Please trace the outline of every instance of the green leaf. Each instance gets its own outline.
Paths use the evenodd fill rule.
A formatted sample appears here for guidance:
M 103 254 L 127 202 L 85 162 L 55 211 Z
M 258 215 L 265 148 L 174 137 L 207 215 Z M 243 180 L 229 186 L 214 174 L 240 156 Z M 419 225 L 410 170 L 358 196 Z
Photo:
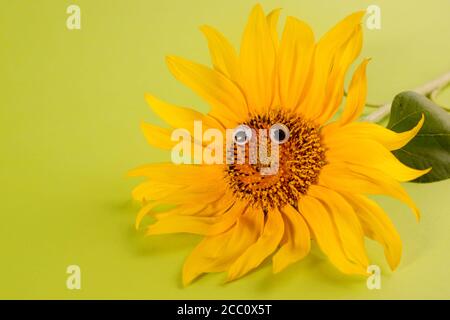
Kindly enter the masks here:
M 392 106 L 390 118 L 387 128 L 397 132 L 401 132 L 412 129 L 419 121 L 423 112 L 425 118 L 424 125 L 418 133 L 407 145 L 400 149 L 393 152 L 398 159 L 405 164 L 413 168 L 420 169 L 433 168 L 429 173 L 413 181 L 416 182 L 431 182 L 443 180 L 450 177 L 450 115 L 433 102 L 424 96 L 414 92 L 402 92 L 395 97 Z

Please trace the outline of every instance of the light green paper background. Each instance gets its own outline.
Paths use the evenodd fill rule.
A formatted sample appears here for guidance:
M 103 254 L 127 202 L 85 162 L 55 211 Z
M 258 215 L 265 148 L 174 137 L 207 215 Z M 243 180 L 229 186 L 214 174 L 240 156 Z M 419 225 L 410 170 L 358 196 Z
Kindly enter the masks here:
M 189 235 L 157 236 L 146 238 L 132 228 L 138 207 L 130 201 L 130 191 L 139 181 L 124 178 L 126 170 L 141 164 L 168 159 L 168 154 L 147 146 L 139 127 L 140 120 L 162 124 L 147 107 L 143 98 L 144 92 L 151 92 L 171 102 L 207 110 L 206 104 L 171 77 L 164 63 L 164 55 L 175 54 L 209 64 L 206 44 L 198 29 L 201 24 L 215 25 L 237 45 L 253 1 L 213 1 L 209 0 L 175 1 L 76 0 L 72 1 L 12 1 L 0 0 L 0 215 L 0 298 L 143 298 L 147 299 L 222 298 L 296 299 L 307 298 L 450 298 L 449 264 L 450 260 L 449 181 L 431 184 L 405 184 L 406 188 L 422 210 L 422 221 L 418 224 L 405 206 L 389 199 L 380 200 L 398 228 L 404 243 L 404 253 L 401 265 L 395 273 L 389 272 L 381 249 L 370 241 L 367 245 L 372 261 L 382 267 L 382 290 L 368 290 L 364 280 L 341 275 L 317 252 L 274 277 L 269 263 L 239 281 L 223 285 L 224 274 L 206 275 L 187 288 L 182 288 L 180 272 L 184 258 L 201 238 Z M 382 30 L 365 30 L 365 46 L 361 57 L 372 57 L 368 72 L 370 102 L 388 102 L 395 93 L 414 87 L 450 69 L 450 18 L 450 0 L 408 1 L 342 1 L 294 0 L 290 1 L 262 1 L 265 11 L 282 6 L 283 16 L 294 15 L 309 23 L 318 37 L 349 13 L 375 3 L 382 8 Z M 66 267 L 71 264 L 80 265 L 82 272 L 82 290 L 72 292 L 66 288 Z M 66 29 L 66 7 L 72 3 L 79 4 L 82 14 L 82 30 L 70 31 Z M 441 97 L 442 103 L 450 104 L 450 93 Z

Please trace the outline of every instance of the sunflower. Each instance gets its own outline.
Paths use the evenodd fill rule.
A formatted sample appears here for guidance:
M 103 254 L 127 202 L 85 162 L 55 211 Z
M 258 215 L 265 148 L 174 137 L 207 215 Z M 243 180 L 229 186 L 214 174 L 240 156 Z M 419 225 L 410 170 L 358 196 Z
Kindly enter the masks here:
M 332 264 L 344 274 L 367 275 L 368 260 L 364 242 L 366 236 L 383 245 L 387 261 L 393 270 L 398 266 L 402 249 L 400 237 L 383 209 L 366 196 L 373 194 L 392 196 L 408 205 L 419 219 L 418 209 L 399 183 L 415 179 L 429 171 L 409 168 L 397 160 L 390 151 L 398 149 L 408 143 L 419 131 L 424 119 L 408 132 L 396 133 L 376 124 L 355 121 L 364 108 L 367 89 L 366 69 L 369 59 L 362 60 L 353 73 L 342 113 L 336 116 L 343 99 L 345 75 L 361 51 L 363 11 L 349 15 L 316 42 L 309 25 L 293 17 L 287 17 L 281 37 L 277 35 L 278 8 L 266 15 L 258 4 L 252 10 L 243 35 L 239 55 L 224 36 L 212 27 L 202 25 L 201 30 L 206 37 L 212 61 L 212 68 L 174 56 L 167 57 L 168 67 L 175 77 L 209 103 L 211 109 L 207 114 L 165 102 L 149 94 L 144 95 L 152 109 L 170 128 L 164 128 L 144 123 L 142 127 L 149 144 L 164 149 L 173 149 L 175 143 L 170 136 L 174 128 L 184 128 L 193 133 L 195 120 L 201 120 L 204 128 L 215 128 L 223 131 L 243 125 L 253 129 L 266 129 L 281 123 L 275 137 L 288 140 L 279 145 L 279 170 L 273 175 L 261 175 L 262 163 L 224 164 L 186 164 L 162 163 L 146 165 L 130 171 L 130 176 L 143 176 L 148 179 L 133 190 L 133 197 L 144 204 L 135 221 L 138 228 L 144 216 L 151 215 L 157 220 L 147 228 L 147 234 L 188 233 L 203 235 L 203 239 L 185 260 L 182 274 L 183 282 L 186 286 L 203 273 L 227 271 L 227 281 L 241 278 L 271 256 L 274 274 L 307 256 L 313 240 Z M 166 204 L 165 211 L 157 210 Z

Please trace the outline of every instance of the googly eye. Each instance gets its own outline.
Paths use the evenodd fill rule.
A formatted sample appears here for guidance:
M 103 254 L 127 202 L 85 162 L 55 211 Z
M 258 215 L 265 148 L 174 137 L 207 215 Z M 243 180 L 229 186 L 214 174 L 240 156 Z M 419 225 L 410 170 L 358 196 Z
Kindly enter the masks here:
M 282 144 L 287 141 L 290 135 L 290 131 L 289 130 L 285 125 L 278 123 L 273 125 L 272 125 L 270 129 L 270 137 L 273 142 L 278 144 Z
M 252 136 L 252 132 L 251 128 L 245 125 L 238 125 L 240 126 L 236 127 L 233 133 L 233 139 L 236 144 L 240 145 L 244 145 L 251 140 Z

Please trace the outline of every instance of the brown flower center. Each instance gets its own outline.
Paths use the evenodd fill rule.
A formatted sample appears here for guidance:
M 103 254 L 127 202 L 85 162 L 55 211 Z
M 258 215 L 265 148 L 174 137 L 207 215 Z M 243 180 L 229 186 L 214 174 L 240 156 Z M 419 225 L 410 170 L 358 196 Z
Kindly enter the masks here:
M 282 130 L 276 130 L 272 132 L 273 141 L 269 138 L 271 134 L 270 129 L 274 130 L 274 125 L 279 124 L 288 129 L 289 138 L 283 143 L 278 144 L 278 159 L 277 170 L 271 174 L 262 174 L 262 170 L 269 165 L 257 157 L 256 161 L 250 162 L 249 144 L 246 145 L 245 162 L 240 164 L 236 161 L 228 165 L 226 170 L 229 186 L 237 197 L 247 201 L 252 205 L 266 209 L 287 204 L 295 205 L 296 201 L 302 194 L 306 194 L 308 187 L 317 181 L 319 173 L 325 162 L 325 151 L 321 144 L 320 134 L 317 126 L 304 120 L 297 115 L 279 111 L 273 111 L 267 114 L 255 116 L 243 123 L 257 133 L 262 129 L 267 132 L 267 144 L 257 143 L 258 148 L 267 148 L 269 155 L 273 142 L 284 140 L 286 132 Z M 234 146 L 234 156 L 237 161 L 237 146 Z

